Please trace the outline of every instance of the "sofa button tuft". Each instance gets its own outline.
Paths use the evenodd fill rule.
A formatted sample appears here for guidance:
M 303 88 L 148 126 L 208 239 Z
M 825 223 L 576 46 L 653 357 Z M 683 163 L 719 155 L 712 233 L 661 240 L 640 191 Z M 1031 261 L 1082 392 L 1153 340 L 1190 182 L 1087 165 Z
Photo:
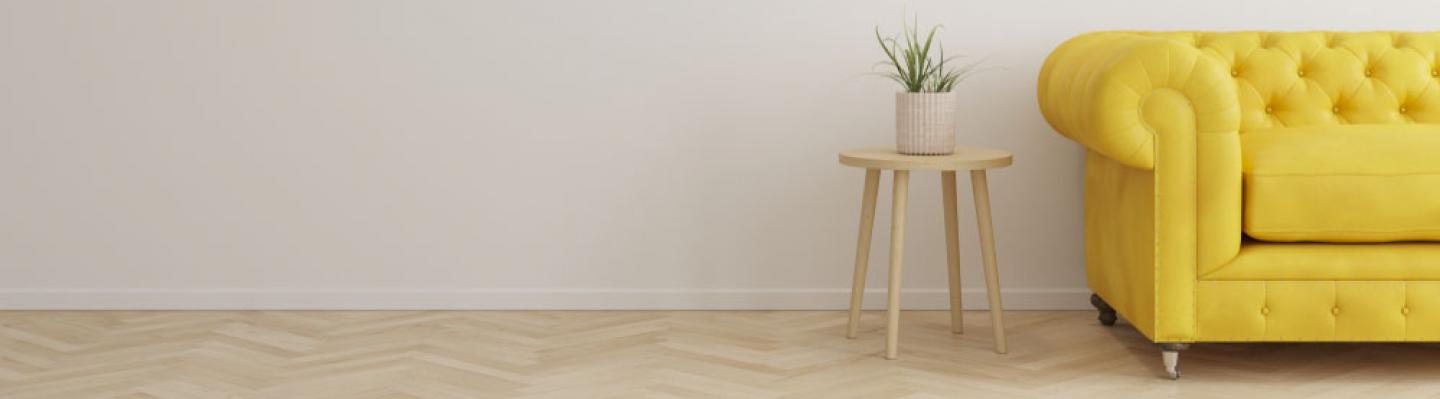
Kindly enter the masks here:
M 1264 110 L 1266 114 L 1271 114 L 1274 112 L 1274 108 L 1271 106 L 1266 106 L 1265 110 Z
M 1240 74 L 1239 70 L 1237 69 L 1231 69 L 1230 74 L 1233 77 L 1238 77 Z
M 1408 108 L 1404 106 L 1403 106 L 1399 108 L 1399 112 L 1403 114 L 1408 112 Z
M 1401 312 L 1402 315 L 1409 315 L 1410 313 L 1410 311 L 1408 307 L 1402 307 Z
M 1260 313 L 1263 315 L 1268 315 L 1270 311 L 1268 307 L 1263 307 L 1260 309 Z
M 1298 71 L 1297 74 L 1300 77 L 1305 77 L 1306 75 L 1306 74 L 1305 70 L 1302 69 Z
M 1336 107 L 1332 107 L 1332 113 L 1339 114 L 1341 110 L 1340 109 L 1338 106 L 1334 106 Z
M 1364 75 L 1367 77 L 1372 77 L 1373 75 L 1373 70 L 1367 68 L 1364 72 Z
M 1331 311 L 1332 315 L 1339 315 L 1341 311 L 1340 308 L 1336 307 L 1333 307 Z
M 1436 68 L 1438 69 L 1432 69 L 1431 71 L 1431 75 L 1436 77 L 1440 77 L 1440 68 Z

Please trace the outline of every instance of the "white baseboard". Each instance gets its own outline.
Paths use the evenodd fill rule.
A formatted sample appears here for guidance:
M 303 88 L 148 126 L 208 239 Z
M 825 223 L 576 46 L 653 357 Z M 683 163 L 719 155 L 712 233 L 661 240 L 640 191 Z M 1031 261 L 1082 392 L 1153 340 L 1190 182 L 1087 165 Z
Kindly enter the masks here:
M 506 289 L 455 291 L 394 290 L 316 291 L 238 290 L 0 290 L 0 309 L 12 310 L 95 309 L 313 309 L 336 310 L 427 309 L 504 310 L 822 310 L 845 309 L 848 305 L 848 289 Z M 1002 304 L 1009 310 L 1063 310 L 1090 309 L 1088 288 L 1010 288 L 1003 291 Z M 945 289 L 910 289 L 903 292 L 902 308 L 917 310 L 948 309 L 948 295 Z M 962 290 L 965 309 L 988 309 L 985 289 L 976 287 Z M 866 309 L 884 309 L 886 298 L 884 289 L 868 289 L 864 301 Z

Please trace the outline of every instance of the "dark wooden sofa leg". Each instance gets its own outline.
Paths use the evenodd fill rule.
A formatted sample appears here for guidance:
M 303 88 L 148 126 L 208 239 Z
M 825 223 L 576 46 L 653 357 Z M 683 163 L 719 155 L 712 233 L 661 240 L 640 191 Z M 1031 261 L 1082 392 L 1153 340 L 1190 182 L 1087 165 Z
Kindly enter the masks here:
M 1092 294 L 1091 299 L 1091 303 L 1099 312 L 1098 319 L 1102 325 L 1109 326 L 1113 326 L 1117 320 L 1117 315 L 1115 310 L 1096 294 Z

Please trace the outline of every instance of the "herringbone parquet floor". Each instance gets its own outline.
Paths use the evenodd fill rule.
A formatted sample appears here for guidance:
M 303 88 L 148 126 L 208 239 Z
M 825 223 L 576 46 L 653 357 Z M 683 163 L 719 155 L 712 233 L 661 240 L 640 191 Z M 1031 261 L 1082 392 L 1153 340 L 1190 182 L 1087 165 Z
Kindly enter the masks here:
M 1165 380 L 1156 350 L 1129 326 L 1101 327 L 1090 312 L 1007 312 L 1011 354 L 993 354 L 984 312 L 967 312 L 967 334 L 949 335 L 946 312 L 905 312 L 903 319 L 900 360 L 883 360 L 883 313 L 867 311 L 860 339 L 844 340 L 844 311 L 568 312 L 418 311 L 69 311 L 0 312 L 0 398 L 637 398 L 641 397 L 830 398 L 1048 397 L 1379 398 L 1440 397 L 1440 346 L 1347 344 L 1287 345 L 1234 344 L 1197 345 L 1182 356 L 1183 380 Z

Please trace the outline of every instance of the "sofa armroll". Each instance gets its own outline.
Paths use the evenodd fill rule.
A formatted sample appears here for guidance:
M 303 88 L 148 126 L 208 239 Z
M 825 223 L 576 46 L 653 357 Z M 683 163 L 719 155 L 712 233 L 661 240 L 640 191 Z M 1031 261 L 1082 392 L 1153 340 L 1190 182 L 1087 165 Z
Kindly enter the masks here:
M 1038 101 L 1044 117 L 1055 130 L 1100 154 L 1128 166 L 1148 170 L 1155 168 L 1156 134 L 1165 133 L 1159 127 L 1193 119 L 1194 134 L 1237 131 L 1240 123 L 1240 112 L 1235 83 L 1228 66 L 1216 57 L 1207 56 L 1182 36 L 1151 35 L 1126 32 L 1099 32 L 1078 36 L 1062 44 L 1048 57 L 1041 70 L 1038 87 Z M 1189 109 L 1176 109 L 1176 103 L 1189 105 Z M 1167 92 L 1171 95 L 1154 95 Z

